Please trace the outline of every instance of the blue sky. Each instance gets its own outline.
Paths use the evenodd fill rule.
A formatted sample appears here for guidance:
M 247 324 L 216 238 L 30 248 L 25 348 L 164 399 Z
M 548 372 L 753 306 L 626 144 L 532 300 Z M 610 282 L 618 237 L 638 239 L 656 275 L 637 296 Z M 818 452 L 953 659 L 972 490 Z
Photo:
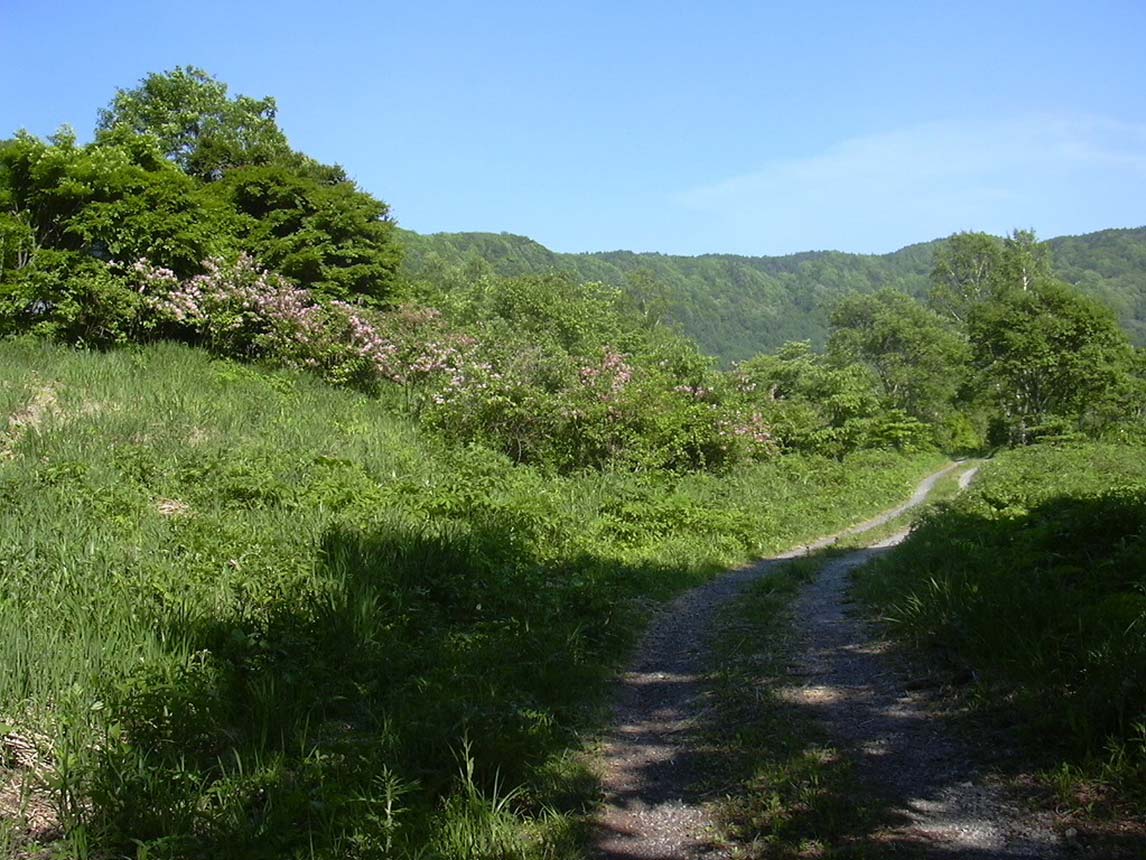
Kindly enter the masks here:
M 387 201 L 401 225 L 422 232 L 473 230 L 521 232 L 559 251 L 627 249 L 671 253 L 777 254 L 812 249 L 883 252 L 960 230 L 1032 227 L 1043 237 L 1146 222 L 1146 2 L 1127 2 L 707 2 L 413 3 L 365 2 L 69 2 L 0 0 L 0 70 L 6 85 L 0 104 L 0 136 L 22 127 L 42 136 L 68 122 L 85 138 L 117 87 L 131 87 L 148 72 L 197 64 L 247 95 L 277 97 L 280 123 L 297 149 L 346 167 L 362 187 Z

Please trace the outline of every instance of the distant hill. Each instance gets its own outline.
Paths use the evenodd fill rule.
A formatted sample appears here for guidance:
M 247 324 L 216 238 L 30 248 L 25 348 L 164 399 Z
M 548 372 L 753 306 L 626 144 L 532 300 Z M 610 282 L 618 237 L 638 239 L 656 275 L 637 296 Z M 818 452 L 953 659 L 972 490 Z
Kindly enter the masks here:
M 502 276 L 565 271 L 580 279 L 637 288 L 651 279 L 663 289 L 668 318 L 678 323 L 709 352 L 729 361 L 743 359 L 791 340 L 810 340 L 819 347 L 825 341 L 830 304 L 840 295 L 851 291 L 868 292 L 888 287 L 919 297 L 926 295 L 934 250 L 944 239 L 909 246 L 889 254 L 868 255 L 819 250 L 770 258 L 715 254 L 693 257 L 623 251 L 571 254 L 556 253 L 529 238 L 505 233 L 447 233 L 428 235 L 400 231 L 407 249 L 406 270 L 412 277 L 429 277 L 445 268 L 487 265 Z M 1146 226 L 1050 239 L 1056 275 L 1112 306 L 1136 345 L 1146 346 Z

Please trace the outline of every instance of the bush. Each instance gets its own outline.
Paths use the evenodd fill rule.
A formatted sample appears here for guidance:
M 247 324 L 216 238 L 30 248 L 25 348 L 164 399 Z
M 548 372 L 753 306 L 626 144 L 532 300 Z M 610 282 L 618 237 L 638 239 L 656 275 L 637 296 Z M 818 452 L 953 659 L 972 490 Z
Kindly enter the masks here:
M 923 516 L 902 548 L 862 572 L 863 591 L 901 636 L 936 647 L 959 666 L 972 668 L 982 680 L 986 706 L 1018 709 L 1042 747 L 1073 757 L 1101 754 L 1106 746 L 1130 743 L 1146 714 L 1146 449 L 1102 444 L 1044 445 L 1008 452 L 986 468 L 969 493 Z M 1137 762 L 1139 781 L 1146 775 L 1146 760 Z

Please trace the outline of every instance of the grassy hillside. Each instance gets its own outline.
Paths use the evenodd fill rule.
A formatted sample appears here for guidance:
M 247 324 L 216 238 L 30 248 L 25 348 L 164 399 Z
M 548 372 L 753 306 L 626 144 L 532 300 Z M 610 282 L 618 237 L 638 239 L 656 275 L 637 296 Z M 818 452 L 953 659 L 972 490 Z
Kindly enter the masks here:
M 669 316 L 709 352 L 728 360 L 741 360 L 791 340 L 810 340 L 819 347 L 827 337 L 828 309 L 832 301 L 848 291 L 871 292 L 888 286 L 918 297 L 925 295 L 936 242 L 909 246 L 888 255 L 866 255 L 821 251 L 774 257 L 747 257 L 724 254 L 690 257 L 620 251 L 585 254 L 558 254 L 527 238 L 508 234 L 469 233 L 424 235 L 403 231 L 400 235 L 406 247 L 406 272 L 413 277 L 432 276 L 452 267 L 479 267 L 482 260 L 500 275 L 516 275 L 557 270 L 571 272 L 578 278 L 648 291 L 648 276 L 662 289 Z M 1050 240 L 1056 275 L 1111 305 L 1137 345 L 1146 345 L 1146 228 L 1112 230 Z
M 574 838 L 570 816 L 593 799 L 593 784 L 569 758 L 607 678 L 639 626 L 642 608 L 731 564 L 828 531 L 900 498 L 937 457 L 868 452 L 841 461 L 791 455 L 745 468 L 732 475 L 589 472 L 564 477 L 521 466 L 480 447 L 448 447 L 425 436 L 384 398 L 371 399 L 288 372 L 265 372 L 171 343 L 97 354 L 11 339 L 0 343 L 0 788 L 0 847 L 12 854 L 29 839 L 57 842 L 67 856 L 227 857 L 560 857 Z

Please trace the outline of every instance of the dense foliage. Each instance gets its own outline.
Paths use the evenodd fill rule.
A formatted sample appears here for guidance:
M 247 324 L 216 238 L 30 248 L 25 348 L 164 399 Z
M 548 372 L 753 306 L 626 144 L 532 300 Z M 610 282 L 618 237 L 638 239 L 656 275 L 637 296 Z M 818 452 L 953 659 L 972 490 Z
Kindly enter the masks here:
M 204 346 L 218 355 L 311 370 L 328 380 L 377 395 L 385 387 L 401 387 L 405 408 L 450 441 L 482 444 L 522 461 L 565 472 L 585 468 L 715 470 L 772 456 L 782 448 L 761 414 L 765 405 L 734 386 L 692 343 L 660 323 L 654 303 L 611 287 L 555 274 L 506 278 L 479 271 L 453 277 L 449 284 L 397 285 L 400 251 L 386 205 L 356 189 L 343 172 L 290 150 L 276 124 L 274 101 L 228 96 L 226 86 L 195 68 L 148 76 L 136 89 L 120 91 L 102 115 L 95 142 L 81 147 L 67 131 L 45 142 L 23 133 L 0 145 L 0 239 L 0 335 L 30 332 L 77 345 L 102 347 L 169 338 Z M 877 434 L 853 434 L 832 453 L 902 441 Z
M 1027 231 L 1016 231 L 1003 241 L 979 233 L 956 236 L 936 258 L 927 307 L 907 296 L 891 291 L 846 296 L 834 306 L 827 358 L 839 368 L 860 364 L 872 373 L 883 410 L 895 410 L 930 427 L 933 440 L 948 450 L 973 449 L 988 444 L 1025 444 L 1042 437 L 1081 435 L 1140 438 L 1146 413 L 1146 377 L 1143 373 L 1143 350 L 1134 350 L 1109 309 L 1052 277 L 1048 248 Z
M 81 147 L 67 130 L 46 141 L 21 133 L 0 144 L 0 333 L 31 329 L 73 342 L 99 346 L 132 340 L 138 307 L 124 270 L 142 259 L 187 278 L 203 272 L 208 259 L 246 254 L 322 295 L 369 304 L 382 304 L 393 289 L 402 254 L 387 205 L 356 188 L 340 167 L 323 165 L 290 150 L 275 123 L 273 100 L 227 99 L 225 86 L 196 69 L 179 69 L 165 75 L 149 75 L 137 90 L 120 92 L 104 115 L 95 142 Z
M 819 349 L 828 341 L 832 305 L 843 295 L 891 289 L 922 299 L 931 291 L 930 275 L 946 246 L 960 237 L 913 246 L 880 256 L 821 251 L 774 257 L 748 257 L 716 254 L 691 257 L 621 251 L 585 254 L 558 254 L 527 238 L 508 234 L 468 233 L 424 235 L 401 231 L 406 251 L 406 271 L 416 280 L 439 281 L 445 273 L 487 269 L 505 276 L 566 272 L 579 279 L 598 281 L 656 298 L 660 314 L 699 342 L 703 349 L 727 362 L 744 359 L 794 340 L 808 340 Z M 1083 236 L 1052 239 L 1047 244 L 1053 257 L 1052 274 L 1112 308 L 1134 344 L 1146 347 L 1146 228 L 1108 230 Z M 989 257 L 1001 243 L 996 237 L 982 237 Z
M 971 669 L 980 682 L 984 708 L 1016 712 L 1043 750 L 1074 762 L 1089 756 L 1106 757 L 1117 777 L 1141 795 L 1146 791 L 1146 527 L 1146 448 L 1118 445 L 1035 446 L 1005 453 L 985 467 L 969 492 L 925 515 L 901 549 L 862 573 L 863 590 L 902 636 L 927 645 L 960 669 Z

